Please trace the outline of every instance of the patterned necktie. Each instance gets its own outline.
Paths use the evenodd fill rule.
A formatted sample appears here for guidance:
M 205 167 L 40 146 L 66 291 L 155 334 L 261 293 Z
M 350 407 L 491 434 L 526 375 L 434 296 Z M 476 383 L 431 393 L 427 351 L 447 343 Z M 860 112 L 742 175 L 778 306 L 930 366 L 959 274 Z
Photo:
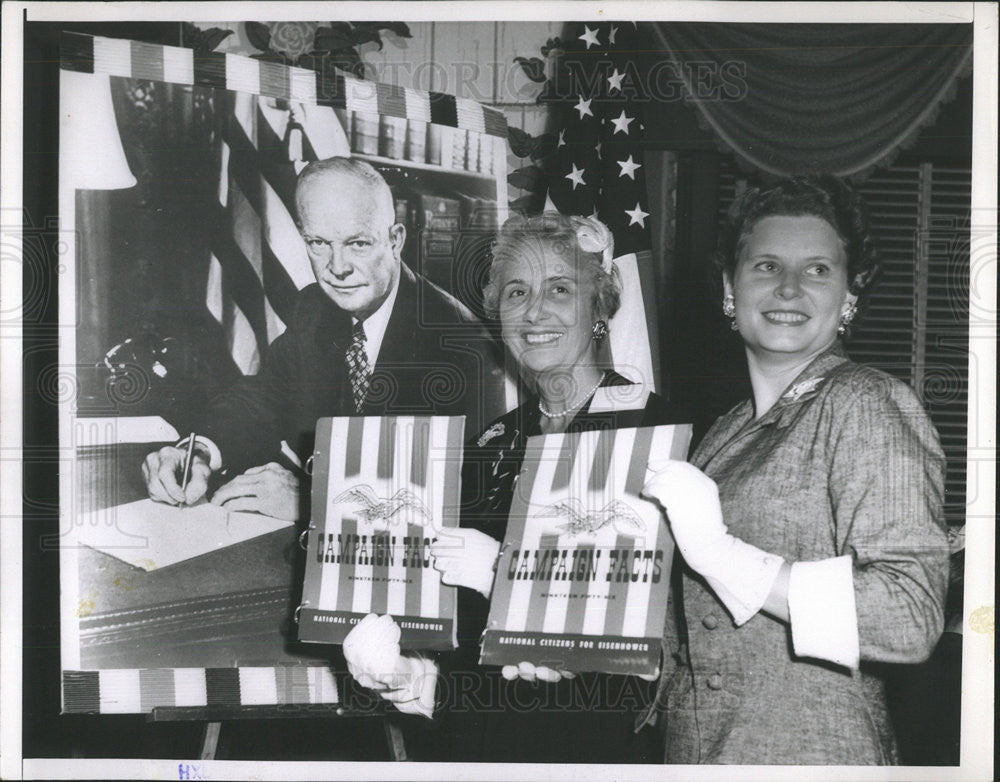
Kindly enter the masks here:
M 360 412 L 371 381 L 371 370 L 365 348 L 366 338 L 362 323 L 358 322 L 353 328 L 351 344 L 344 355 L 349 372 L 356 411 Z

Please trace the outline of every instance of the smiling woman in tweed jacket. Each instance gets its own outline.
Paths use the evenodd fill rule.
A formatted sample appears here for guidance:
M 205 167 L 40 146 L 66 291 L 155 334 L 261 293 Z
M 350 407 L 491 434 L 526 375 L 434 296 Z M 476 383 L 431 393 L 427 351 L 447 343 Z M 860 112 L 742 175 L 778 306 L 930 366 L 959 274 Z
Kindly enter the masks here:
M 913 391 L 887 374 L 849 362 L 839 341 L 875 275 L 876 264 L 863 203 L 854 191 L 832 176 L 806 176 L 782 181 L 767 189 L 751 189 L 739 200 L 725 229 L 719 252 L 725 289 L 723 310 L 745 343 L 754 395 L 717 421 L 688 463 L 652 463 L 645 492 L 662 503 L 685 563 L 681 600 L 683 614 L 665 640 L 666 663 L 656 702 L 640 725 L 664 712 L 668 763 L 813 764 L 882 764 L 898 762 L 878 664 L 920 662 L 930 655 L 942 630 L 949 557 L 942 510 L 944 461 L 936 432 Z

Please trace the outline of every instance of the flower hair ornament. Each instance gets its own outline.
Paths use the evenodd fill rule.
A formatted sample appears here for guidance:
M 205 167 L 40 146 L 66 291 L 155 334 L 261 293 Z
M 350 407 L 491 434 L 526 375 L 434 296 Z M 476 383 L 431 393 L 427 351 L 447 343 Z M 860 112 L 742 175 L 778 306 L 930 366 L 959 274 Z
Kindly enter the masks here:
M 608 274 L 612 273 L 614 250 L 614 243 L 613 236 L 610 230 L 604 223 L 593 217 L 571 216 L 579 248 L 585 252 L 599 254 L 601 258 L 602 269 Z

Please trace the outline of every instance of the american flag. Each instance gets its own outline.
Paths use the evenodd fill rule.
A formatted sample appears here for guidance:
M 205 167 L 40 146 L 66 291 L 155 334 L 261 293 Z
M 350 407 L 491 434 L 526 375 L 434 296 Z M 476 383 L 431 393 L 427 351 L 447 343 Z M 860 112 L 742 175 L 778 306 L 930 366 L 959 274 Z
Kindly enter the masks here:
M 610 429 L 529 438 L 522 474 L 514 493 L 504 545 L 498 564 L 482 651 L 484 664 L 516 664 L 522 660 L 571 670 L 613 673 L 651 673 L 656 666 L 664 623 L 673 542 L 659 507 L 640 497 L 650 451 L 685 460 L 691 433 L 690 425 Z
M 221 158 L 217 207 L 205 305 L 223 328 L 231 357 L 243 374 L 256 374 L 264 350 L 285 328 L 291 316 L 297 291 L 314 281 L 304 243 L 295 225 L 294 198 L 296 175 L 308 161 L 350 153 L 349 142 L 335 111 L 330 107 L 254 95 L 250 93 L 220 90 Z
M 328 417 L 317 422 L 311 519 L 303 591 L 303 605 L 299 612 L 299 640 L 340 644 L 354 624 L 370 612 L 394 615 L 401 627 L 403 648 L 454 648 L 455 588 L 443 585 L 430 559 L 429 545 L 442 527 L 458 527 L 459 487 L 464 418 L 440 416 Z
M 555 75 L 539 100 L 556 103 L 560 119 L 554 159 L 550 161 L 547 196 L 558 212 L 597 217 L 610 227 L 615 239 L 615 262 L 621 275 L 623 293 L 621 309 L 610 325 L 610 357 L 617 371 L 633 380 L 641 380 L 655 390 L 659 383 L 656 290 L 651 243 L 650 218 L 642 146 L 644 128 L 641 108 L 647 96 L 636 66 L 640 31 L 633 22 L 583 23 L 566 42 Z

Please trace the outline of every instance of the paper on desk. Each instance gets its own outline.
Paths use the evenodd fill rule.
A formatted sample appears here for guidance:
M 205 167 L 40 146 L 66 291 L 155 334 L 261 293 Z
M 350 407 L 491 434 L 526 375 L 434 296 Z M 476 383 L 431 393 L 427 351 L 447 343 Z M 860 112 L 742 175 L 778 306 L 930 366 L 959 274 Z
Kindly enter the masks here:
M 292 522 L 252 513 L 227 511 L 222 507 L 205 502 L 194 506 L 179 508 L 145 499 L 81 515 L 71 534 L 77 543 L 88 546 L 147 571 L 164 567 L 292 525 Z

